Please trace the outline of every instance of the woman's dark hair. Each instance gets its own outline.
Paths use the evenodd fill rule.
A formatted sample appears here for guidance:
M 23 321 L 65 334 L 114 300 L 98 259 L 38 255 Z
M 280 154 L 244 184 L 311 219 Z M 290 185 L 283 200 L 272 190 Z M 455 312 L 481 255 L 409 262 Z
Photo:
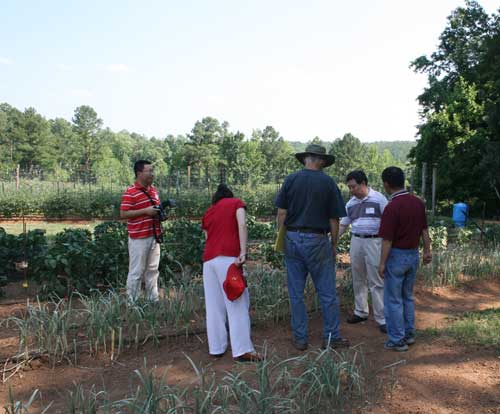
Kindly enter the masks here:
M 404 188 L 405 177 L 402 169 L 398 167 L 392 166 L 383 170 L 382 175 L 382 181 L 387 183 L 391 188 L 395 189 L 399 189 Z
M 224 198 L 232 198 L 234 197 L 233 193 L 229 187 L 225 184 L 221 182 L 218 187 L 212 198 L 212 204 L 215 204 L 220 200 Z

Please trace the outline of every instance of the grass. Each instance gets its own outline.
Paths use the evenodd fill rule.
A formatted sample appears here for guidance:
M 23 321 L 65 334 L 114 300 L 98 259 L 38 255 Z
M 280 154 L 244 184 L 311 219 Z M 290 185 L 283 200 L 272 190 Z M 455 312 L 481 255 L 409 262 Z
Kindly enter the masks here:
M 445 329 L 446 333 L 460 342 L 469 345 L 475 345 L 489 347 L 495 347 L 500 354 L 500 308 L 492 308 L 481 311 L 473 312 L 469 312 L 454 320 L 450 326 Z
M 418 338 L 434 339 L 440 337 L 446 336 L 452 338 L 463 345 L 470 346 L 477 346 L 497 349 L 496 350 L 500 356 L 500 308 L 491 308 L 481 311 L 467 312 L 459 316 L 449 319 L 450 324 L 443 328 L 429 328 L 422 330 L 418 330 Z
M 53 236 L 58 233 L 62 232 L 65 228 L 76 228 L 87 229 L 92 232 L 97 225 L 103 222 L 95 220 L 87 223 L 56 222 L 48 222 L 44 221 L 30 222 L 26 224 L 27 231 L 37 229 L 45 230 L 47 236 Z M 23 226 L 22 221 L 13 222 L 11 221 L 2 223 L 0 220 L 0 227 L 4 228 L 7 233 L 17 235 L 21 234 L 23 231 Z
M 432 261 L 429 265 L 421 266 L 420 270 L 424 277 L 425 284 L 432 286 L 453 286 L 469 280 L 496 277 L 500 276 L 500 248 L 496 246 L 488 248 L 475 244 L 469 244 L 469 245 L 443 251 L 434 252 Z
M 65 392 L 64 404 L 66 413 L 125 413 L 148 414 L 187 413 L 201 414 L 218 413 L 316 413 L 320 412 L 337 413 L 351 412 L 364 404 L 367 396 L 363 359 L 356 349 L 340 353 L 330 349 L 322 351 L 310 351 L 301 356 L 284 359 L 276 358 L 271 350 L 264 348 L 262 354 L 268 357 L 256 364 L 237 364 L 221 378 L 216 378 L 215 373 L 209 366 L 199 366 L 186 354 L 193 370 L 194 380 L 187 386 L 169 385 L 168 369 L 160 376 L 155 367 L 149 367 L 145 358 L 143 368 L 135 369 L 131 375 L 129 392 L 125 391 L 123 397 L 113 401 L 106 390 L 98 390 L 94 385 L 86 389 L 75 383 L 72 388 Z M 11 403 L 9 407 L 23 407 L 25 411 L 6 411 L 10 413 L 35 413 L 30 408 L 37 395 L 35 391 L 28 404 L 16 401 L 12 393 L 10 397 Z

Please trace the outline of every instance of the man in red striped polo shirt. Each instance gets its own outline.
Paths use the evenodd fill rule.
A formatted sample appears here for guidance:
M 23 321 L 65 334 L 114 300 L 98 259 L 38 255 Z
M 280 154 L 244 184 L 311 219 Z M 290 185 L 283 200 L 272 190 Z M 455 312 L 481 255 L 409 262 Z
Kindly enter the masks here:
M 134 171 L 136 178 L 135 183 L 126 190 L 122 197 L 120 209 L 120 217 L 128 220 L 127 225 L 129 237 L 128 241 L 129 257 L 129 271 L 127 279 L 127 294 L 133 302 L 139 297 L 142 277 L 145 281 L 146 299 L 153 301 L 158 301 L 158 282 L 160 254 L 160 246 L 156 239 L 161 235 L 159 216 L 159 210 L 153 207 L 160 204 L 158 192 L 152 184 L 154 172 L 151 162 L 144 160 L 139 160 L 134 165 Z

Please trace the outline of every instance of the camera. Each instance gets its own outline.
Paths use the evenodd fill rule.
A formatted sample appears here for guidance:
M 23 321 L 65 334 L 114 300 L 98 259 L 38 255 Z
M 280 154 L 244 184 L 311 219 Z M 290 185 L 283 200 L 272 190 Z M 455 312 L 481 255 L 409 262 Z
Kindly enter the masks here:
M 167 199 L 167 200 L 158 205 L 153 206 L 154 210 L 158 210 L 158 216 L 160 221 L 164 221 L 167 220 L 168 216 L 167 209 L 176 207 L 176 203 L 175 200 L 171 199 Z

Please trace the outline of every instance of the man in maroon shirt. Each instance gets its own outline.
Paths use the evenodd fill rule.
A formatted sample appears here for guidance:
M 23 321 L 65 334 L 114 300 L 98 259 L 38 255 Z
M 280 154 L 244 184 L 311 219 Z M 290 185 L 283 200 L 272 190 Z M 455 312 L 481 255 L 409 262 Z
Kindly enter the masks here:
M 381 173 L 385 191 L 390 195 L 390 200 L 382 215 L 379 236 L 383 239 L 379 270 L 379 274 L 384 280 L 384 309 L 388 338 L 384 348 L 396 351 L 408 351 L 408 345 L 415 344 L 415 327 L 413 290 L 419 259 L 419 239 L 423 238 L 424 248 L 423 260 L 425 264 L 431 262 L 430 240 L 427 227 L 427 223 L 424 202 L 404 189 L 404 183 L 405 179 L 403 171 L 397 167 L 388 167 Z

